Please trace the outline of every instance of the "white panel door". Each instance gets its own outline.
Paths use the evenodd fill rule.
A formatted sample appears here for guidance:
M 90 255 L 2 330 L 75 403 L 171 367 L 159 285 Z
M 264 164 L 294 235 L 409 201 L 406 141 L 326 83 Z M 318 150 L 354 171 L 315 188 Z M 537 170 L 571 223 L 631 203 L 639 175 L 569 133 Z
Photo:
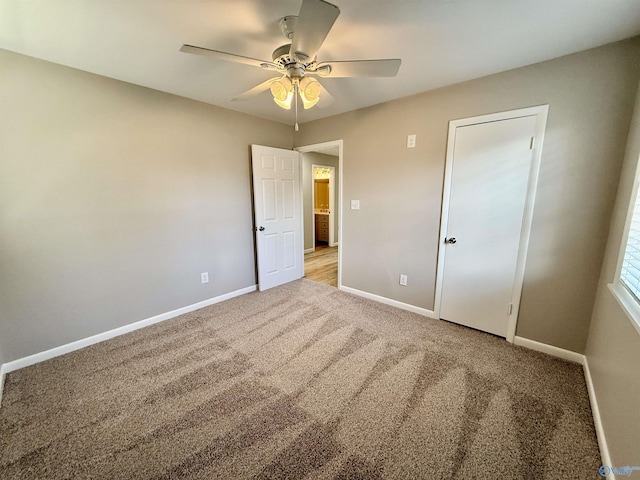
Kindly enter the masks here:
M 301 278 L 303 274 L 302 222 L 302 207 L 300 193 L 300 162 L 298 152 L 252 144 L 252 161 L 257 254 L 258 286 L 261 291 Z
M 440 318 L 506 337 L 512 305 L 527 193 L 533 155 L 532 140 L 536 133 L 536 115 L 457 127 L 455 131 L 453 162 L 447 167 L 451 169 L 446 230 L 443 234 L 444 262 L 441 291 Z

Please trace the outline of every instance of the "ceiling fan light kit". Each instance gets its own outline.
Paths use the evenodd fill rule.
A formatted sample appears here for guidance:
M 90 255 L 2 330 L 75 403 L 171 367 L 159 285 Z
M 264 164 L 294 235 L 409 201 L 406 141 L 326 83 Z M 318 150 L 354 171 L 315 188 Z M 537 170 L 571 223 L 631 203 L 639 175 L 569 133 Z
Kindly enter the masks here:
M 317 104 L 320 99 L 321 87 L 320 83 L 314 78 L 310 77 L 303 77 L 299 82 L 299 93 L 302 100 L 304 108 L 307 109 L 312 107 Z
M 284 76 L 282 78 L 274 79 L 271 83 L 270 90 L 273 96 L 274 102 L 279 106 L 287 110 L 291 108 L 291 103 L 294 93 L 294 89 L 292 81 L 288 77 Z
M 392 77 L 396 75 L 401 63 L 400 59 L 337 61 L 317 63 L 316 55 L 340 13 L 338 7 L 323 0 L 303 0 L 301 8 L 298 16 L 291 15 L 282 18 L 279 23 L 282 33 L 291 43 L 280 46 L 273 51 L 271 62 L 235 54 L 185 44 L 180 48 L 182 52 L 207 56 L 236 63 L 240 63 L 278 72 L 282 76 L 270 79 L 235 97 L 231 100 L 242 100 L 270 89 L 275 103 L 282 108 L 289 110 L 295 96 L 296 104 L 296 128 L 297 126 L 297 99 L 299 95 L 305 109 L 311 108 L 318 103 L 323 92 L 323 87 L 317 79 L 309 76 L 315 75 L 325 78 L 378 77 Z

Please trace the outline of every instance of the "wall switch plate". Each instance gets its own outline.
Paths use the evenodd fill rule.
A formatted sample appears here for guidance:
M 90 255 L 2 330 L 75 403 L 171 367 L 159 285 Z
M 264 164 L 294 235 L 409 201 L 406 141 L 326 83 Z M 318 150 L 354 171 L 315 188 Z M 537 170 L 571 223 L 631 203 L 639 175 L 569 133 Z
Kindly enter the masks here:
M 201 273 L 201 283 L 204 284 L 208 283 L 209 281 L 209 279 L 208 272 L 205 272 Z
M 407 286 L 407 275 L 403 274 L 400 274 L 399 283 L 403 286 Z
M 415 148 L 416 144 L 416 134 L 409 134 L 407 138 L 407 148 Z
M 359 200 L 351 200 L 350 205 L 351 210 L 359 210 L 360 208 L 360 204 Z

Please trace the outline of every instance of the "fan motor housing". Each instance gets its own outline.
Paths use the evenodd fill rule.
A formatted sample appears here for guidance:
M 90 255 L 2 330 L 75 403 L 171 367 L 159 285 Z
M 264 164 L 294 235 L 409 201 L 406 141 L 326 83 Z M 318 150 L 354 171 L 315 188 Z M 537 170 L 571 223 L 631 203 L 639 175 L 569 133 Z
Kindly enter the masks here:
M 291 44 L 286 44 L 277 48 L 273 51 L 272 58 L 274 63 L 287 72 L 287 76 L 291 78 L 302 78 L 305 74 L 305 70 L 315 62 L 313 61 L 304 63 L 290 54 Z
M 272 54 L 272 58 L 273 62 L 284 67 L 290 63 L 294 63 L 297 61 L 290 56 L 290 50 L 291 44 L 285 44 L 275 49 Z

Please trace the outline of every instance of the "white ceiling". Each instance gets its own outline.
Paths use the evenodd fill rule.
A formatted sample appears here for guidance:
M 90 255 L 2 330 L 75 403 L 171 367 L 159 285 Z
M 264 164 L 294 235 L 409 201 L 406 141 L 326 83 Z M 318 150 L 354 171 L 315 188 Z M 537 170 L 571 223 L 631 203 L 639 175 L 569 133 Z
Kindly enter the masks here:
M 287 42 L 279 30 L 278 20 L 285 15 L 297 15 L 302 0 L 0 0 L 0 48 L 292 125 L 295 115 L 276 106 L 267 92 L 242 102 L 229 102 L 230 98 L 273 76 L 271 72 L 252 67 L 179 52 L 180 45 L 186 43 L 267 60 L 275 48 Z M 317 119 L 451 84 L 538 62 L 640 34 L 640 0 L 333 0 L 342 12 L 318 54 L 318 61 L 387 58 L 403 58 L 399 73 L 396 78 L 320 79 L 336 100 L 331 106 L 300 111 L 300 123 Z

